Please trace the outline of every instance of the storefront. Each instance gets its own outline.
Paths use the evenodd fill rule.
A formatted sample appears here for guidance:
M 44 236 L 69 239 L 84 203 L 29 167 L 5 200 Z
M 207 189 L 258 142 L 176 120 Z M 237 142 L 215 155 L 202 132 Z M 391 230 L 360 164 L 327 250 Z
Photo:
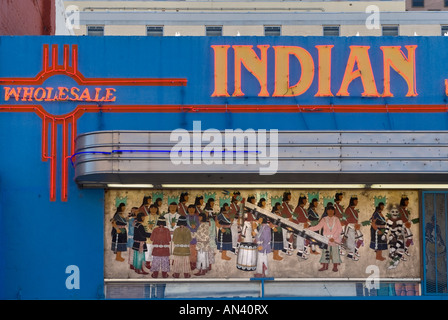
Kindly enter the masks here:
M 133 37 L 1 37 L 0 42 L 1 137 L 0 208 L 5 245 L 0 246 L 2 297 L 9 299 L 65 299 L 257 297 L 400 296 L 444 297 L 447 293 L 446 260 L 448 189 L 448 76 L 443 37 L 165 37 L 161 38 Z M 178 218 L 167 214 L 185 210 L 192 243 L 177 244 L 189 249 L 188 260 L 175 259 L 173 238 L 166 243 L 154 243 L 149 237 L 161 219 L 169 226 Z M 278 202 L 278 214 L 301 228 L 276 226 L 280 220 L 257 220 L 265 215 L 247 205 L 251 199 L 270 214 Z M 143 241 L 132 238 L 137 218 L 148 198 L 159 206 L 140 216 L 148 237 Z M 322 216 L 331 203 L 341 230 L 332 239 L 325 232 L 333 229 Z M 207 237 L 196 230 L 200 226 L 198 213 L 206 210 L 208 216 L 222 228 L 210 226 Z M 309 238 L 301 231 L 310 227 L 320 235 Z M 257 245 L 264 233 L 269 246 L 261 250 Z M 173 268 L 180 260 L 187 266 L 177 273 Z M 221 213 L 232 210 L 230 218 Z M 137 214 L 129 220 L 131 209 Z M 123 215 L 116 214 L 124 206 Z

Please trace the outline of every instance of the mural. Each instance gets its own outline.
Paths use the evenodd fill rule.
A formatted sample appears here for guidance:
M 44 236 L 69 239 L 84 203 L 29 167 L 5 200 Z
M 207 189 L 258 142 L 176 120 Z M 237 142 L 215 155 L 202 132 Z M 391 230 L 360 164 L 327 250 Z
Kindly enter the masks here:
M 374 190 L 231 190 L 112 190 L 105 192 L 105 277 L 117 279 L 136 278 L 185 278 L 204 277 L 217 278 L 264 277 L 287 278 L 365 278 L 370 275 L 369 266 L 378 265 L 380 278 L 420 278 L 419 204 L 418 191 Z

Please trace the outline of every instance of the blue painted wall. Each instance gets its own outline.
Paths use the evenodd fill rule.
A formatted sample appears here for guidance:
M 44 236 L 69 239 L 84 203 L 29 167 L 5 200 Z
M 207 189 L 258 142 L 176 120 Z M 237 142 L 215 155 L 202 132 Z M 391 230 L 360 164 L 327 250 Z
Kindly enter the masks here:
M 42 68 L 42 45 L 47 44 L 58 44 L 61 58 L 63 44 L 77 44 L 79 48 L 79 70 L 87 77 L 171 77 L 188 79 L 188 87 L 117 87 L 117 104 L 336 104 L 445 104 L 444 78 L 448 78 L 448 67 L 446 56 L 448 41 L 447 37 L 335 38 L 313 37 L 298 38 L 288 37 L 222 37 L 218 38 L 198 37 L 169 37 L 157 38 L 135 37 L 0 37 L 0 77 L 34 77 Z M 103 190 L 80 190 L 73 181 L 73 170 L 70 166 L 68 202 L 60 202 L 60 172 L 58 172 L 58 188 L 57 201 L 49 202 L 49 163 L 41 161 L 41 119 L 34 113 L 0 112 L 0 235 L 0 299 L 92 299 L 103 298 L 103 244 L 104 230 L 103 221 L 104 207 Z M 348 45 L 370 45 L 372 66 L 376 77 L 378 90 L 382 92 L 382 53 L 379 46 L 417 44 L 417 98 L 404 98 L 407 87 L 397 75 L 392 76 L 394 98 L 360 98 L 361 89 L 359 78 L 350 85 L 351 98 L 314 98 L 317 77 L 306 94 L 295 98 L 257 98 L 258 84 L 247 72 L 244 72 L 246 98 L 210 98 L 213 88 L 213 55 L 212 44 L 242 44 L 297 45 L 306 48 L 317 62 L 317 52 L 313 46 L 320 44 L 333 44 L 333 90 L 339 87 L 349 53 Z M 202 120 L 202 128 L 242 128 L 292 130 L 448 130 L 448 113 L 205 113 L 86 113 L 78 121 L 78 133 L 100 130 L 120 129 L 143 130 L 170 130 L 182 127 L 192 129 L 193 120 Z M 80 271 L 80 290 L 68 290 L 64 284 L 68 276 L 65 272 L 68 265 L 77 265 Z M 69 102 L 44 104 L 45 109 L 54 114 L 65 114 L 76 106 Z M 46 81 L 45 86 L 73 86 L 75 82 L 67 76 L 56 76 Z M 269 67 L 269 91 L 273 91 L 273 68 Z M 0 85 L 0 106 L 5 104 L 3 98 L 4 88 Z M 62 144 L 60 133 L 58 139 L 59 152 Z M 273 53 L 271 49 L 269 57 L 272 67 Z

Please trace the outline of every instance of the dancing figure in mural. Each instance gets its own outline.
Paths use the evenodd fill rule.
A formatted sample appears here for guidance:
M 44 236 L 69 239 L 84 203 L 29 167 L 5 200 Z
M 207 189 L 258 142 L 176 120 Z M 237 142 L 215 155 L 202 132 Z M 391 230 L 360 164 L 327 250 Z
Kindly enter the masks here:
M 160 213 L 160 211 L 163 203 L 163 199 L 161 198 L 157 198 L 155 202 L 153 203 L 156 205 L 159 210 Z
M 182 192 L 179 198 L 178 211 L 178 213 L 182 216 L 186 216 L 188 213 L 187 206 L 188 208 L 187 202 L 189 198 L 189 196 L 188 192 Z
M 345 244 L 345 240 L 346 240 L 344 236 L 345 232 L 345 211 L 344 207 L 341 203 L 343 198 L 343 193 L 339 192 L 337 192 L 334 197 L 334 204 L 330 202 L 326 205 L 330 205 L 334 206 L 335 211 L 335 215 L 340 221 L 342 225 L 342 230 L 341 235 L 343 243 L 344 244 Z M 339 247 L 340 255 L 344 255 L 344 250 L 345 245 L 340 245 Z M 326 216 L 326 212 L 324 212 L 322 216 L 322 217 Z
M 152 197 L 150 196 L 144 196 L 141 206 L 139 208 L 139 212 L 141 212 L 145 214 L 145 215 L 149 215 L 150 214 L 149 209 L 152 202 Z
M 387 229 L 386 233 L 388 238 L 389 253 L 389 257 L 391 260 L 388 269 L 395 269 L 398 265 L 401 260 L 406 261 L 404 254 L 404 245 L 403 226 L 404 228 L 403 222 L 400 218 L 399 209 L 394 205 L 389 212 L 389 216 L 387 220 Z
M 268 219 L 265 217 L 259 219 L 259 229 L 258 233 L 256 237 L 258 254 L 257 255 L 257 260 L 255 277 L 266 277 L 268 274 L 268 254 L 271 253 L 271 228 L 268 224 Z
M 327 249 L 322 250 L 320 262 L 323 266 L 318 271 L 323 271 L 328 270 L 330 260 L 333 264 L 332 271 L 337 272 L 338 270 L 338 265 L 342 263 L 339 250 L 339 246 L 341 241 L 341 236 L 342 226 L 339 218 L 335 216 L 335 208 L 332 206 L 327 206 L 327 215 L 321 219 L 317 225 L 309 227 L 309 230 L 316 232 L 322 230 L 323 236 L 329 238 L 329 245 Z
M 387 239 L 386 219 L 382 212 L 385 206 L 381 201 L 376 208 L 370 220 L 371 223 L 370 232 L 371 237 L 370 248 L 374 250 L 376 254 L 376 260 L 383 261 L 387 258 L 382 257 L 382 251 L 387 250 L 388 246 Z
M 151 204 L 149 208 L 150 214 L 144 217 L 144 221 L 143 222 L 147 233 L 151 234 L 154 228 L 156 227 L 157 221 L 159 217 L 159 210 L 156 204 Z M 147 240 L 147 246 L 148 250 L 145 253 L 146 266 L 149 270 L 151 267 L 151 263 L 153 259 L 152 250 L 153 252 L 153 246 L 150 237 L 148 237 Z
M 363 242 L 363 236 L 360 230 L 361 225 L 359 223 L 359 210 L 355 209 L 358 204 L 358 197 L 354 194 L 350 199 L 349 205 L 344 213 L 345 219 L 344 221 L 345 229 L 343 241 L 348 252 L 347 258 L 357 261 L 359 260 L 359 254 L 358 249 Z
M 289 192 L 284 192 L 282 202 L 282 208 L 281 213 L 282 217 L 283 217 L 288 219 L 292 217 L 294 210 L 293 206 L 289 203 L 291 200 L 291 193 Z
M 168 207 L 168 211 L 164 216 L 166 222 L 166 226 L 170 233 L 171 241 L 173 236 L 174 231 L 177 227 L 177 222 L 180 216 L 177 210 L 178 207 L 176 202 L 171 202 Z M 171 256 L 174 249 L 172 241 L 170 244 L 170 254 Z
M 292 197 L 291 192 L 287 191 L 283 193 L 283 195 L 281 207 L 280 214 L 283 218 L 290 219 L 293 217 L 294 213 L 294 209 L 292 205 L 290 204 L 291 198 Z M 284 228 L 281 228 L 282 231 L 283 241 L 284 246 L 282 250 L 284 252 L 288 255 L 292 255 L 292 252 L 294 249 L 293 245 L 294 237 L 293 233 Z
M 139 212 L 137 215 L 136 221 L 134 226 L 133 247 L 132 246 L 133 252 L 133 261 L 134 271 L 139 274 L 149 274 L 145 270 L 144 265 L 145 267 L 145 253 L 147 250 L 146 239 L 152 235 L 147 232 L 143 223 L 144 217 L 146 216 L 144 212 Z
M 253 216 L 251 212 L 247 211 L 245 211 L 244 216 L 244 221 L 242 231 L 241 233 L 242 241 L 251 243 L 254 242 L 254 230 L 255 230 L 257 226 L 255 217 Z M 247 200 L 248 202 L 254 204 L 255 206 L 256 200 L 255 196 L 249 196 Z
M 230 260 L 231 258 L 227 256 L 227 252 L 233 249 L 232 242 L 232 231 L 231 227 L 233 220 L 230 215 L 230 208 L 227 203 L 223 205 L 220 213 L 217 218 L 219 228 L 217 240 L 217 247 L 221 252 L 221 258 L 224 260 Z
M 192 204 L 188 206 L 187 211 L 186 222 L 187 220 L 187 226 L 190 231 L 190 232 L 194 234 L 198 229 L 200 224 L 198 215 L 196 215 L 196 209 L 195 205 Z M 197 239 L 193 237 L 190 244 L 190 264 L 191 270 L 195 270 L 196 268 L 197 254 L 196 243 L 197 245 Z
M 273 253 L 273 259 L 276 260 L 283 260 L 283 258 L 279 255 L 279 251 L 283 249 L 284 245 L 283 228 L 274 224 L 271 221 L 269 224 L 271 228 L 272 232 L 271 237 L 271 246 Z M 277 214 L 275 215 L 281 216 L 281 205 L 278 201 L 273 208 L 271 213 Z
M 152 278 L 157 278 L 160 270 L 163 278 L 167 278 L 170 270 L 170 263 L 169 259 L 170 255 L 170 251 L 171 235 L 169 230 L 166 226 L 166 221 L 164 217 L 160 217 L 157 221 L 157 226 L 152 232 L 150 239 L 152 243 L 153 250 L 152 251 L 153 260 L 151 266 Z
M 127 243 L 128 251 L 128 264 L 130 265 L 130 269 L 134 269 L 133 260 L 133 248 L 132 250 L 134 239 L 133 241 L 134 235 L 134 229 L 137 215 L 138 211 L 138 207 L 133 207 L 130 212 L 128 216 L 128 239 Z
M 200 195 L 197 195 L 195 199 L 195 204 L 194 202 L 195 210 L 195 214 L 198 215 L 204 212 L 202 208 L 202 207 L 204 204 L 204 197 Z
M 120 203 L 112 219 L 111 220 L 112 228 L 111 232 L 112 242 L 111 250 L 115 253 L 116 257 L 116 261 L 120 261 L 121 262 L 125 260 L 121 255 L 122 253 L 127 251 L 127 243 L 128 239 L 127 232 L 127 218 L 125 214 L 126 207 L 124 203 Z
M 214 206 L 215 202 L 214 198 L 209 198 L 204 209 L 204 211 L 206 215 L 209 222 L 209 229 L 210 237 L 209 246 L 208 259 L 209 263 L 208 270 L 210 271 L 212 268 L 212 266 L 215 262 L 215 252 L 217 248 L 217 230 L 216 217 L 214 211 Z
M 412 244 L 413 246 L 413 234 L 411 230 L 412 222 L 411 224 L 410 214 L 411 214 L 409 210 L 408 211 L 409 199 L 406 195 L 403 195 L 400 201 L 399 211 L 400 217 L 400 218 L 403 222 L 404 223 L 403 234 L 405 241 L 405 248 L 404 253 L 408 256 L 410 256 L 409 249 Z
M 173 273 L 172 276 L 175 278 L 179 278 L 182 273 L 185 278 L 191 278 L 190 271 L 191 267 L 190 260 L 190 245 L 192 238 L 191 232 L 187 226 L 187 220 L 185 216 L 180 216 L 178 222 L 178 228 L 174 231 L 173 238 L 174 247 L 173 256 L 174 256 L 172 269 Z
M 197 253 L 197 262 L 196 267 L 199 271 L 193 275 L 200 276 L 205 275 L 209 268 L 210 263 L 209 262 L 210 240 L 210 225 L 208 220 L 206 214 L 202 212 L 198 216 L 200 225 L 199 226 L 196 233 L 193 234 L 197 241 L 196 247 Z
M 237 192 L 234 192 L 231 200 L 230 209 L 230 213 L 232 220 L 231 228 L 232 232 L 232 247 L 231 251 L 235 254 L 237 254 L 237 251 L 240 240 L 241 224 L 242 212 L 243 214 L 242 209 L 240 205 L 237 203 L 242 200 L 241 195 L 239 191 L 235 191 Z
M 319 221 L 320 220 L 319 215 L 317 212 L 318 200 L 317 198 L 313 198 L 308 208 L 308 217 L 311 226 L 317 225 Z M 319 254 L 317 251 L 317 245 L 313 242 L 312 241 L 310 245 L 311 249 L 311 254 Z
M 291 221 L 299 225 L 301 229 L 309 227 L 309 222 L 307 210 L 306 211 L 305 207 L 307 200 L 305 195 L 301 194 L 298 201 L 298 204 L 290 220 Z M 301 236 L 297 235 L 296 242 L 297 251 L 297 255 L 300 259 L 304 259 L 304 260 L 308 259 L 308 252 L 306 249 L 307 240 Z

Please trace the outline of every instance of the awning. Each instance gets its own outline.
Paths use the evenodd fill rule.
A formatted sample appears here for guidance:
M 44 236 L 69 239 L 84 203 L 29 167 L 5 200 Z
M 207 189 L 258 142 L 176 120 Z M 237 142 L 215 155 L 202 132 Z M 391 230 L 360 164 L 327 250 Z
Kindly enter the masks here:
M 169 184 L 361 184 L 368 186 L 376 184 L 442 184 L 448 182 L 448 131 L 281 131 L 277 133 L 273 131 L 242 130 L 230 132 L 213 130 L 197 131 L 177 130 L 173 131 L 97 131 L 79 135 L 76 140 L 76 153 L 71 157 L 75 170 L 75 179 L 80 187 L 106 187 L 111 184 L 151 184 L 157 188 Z

